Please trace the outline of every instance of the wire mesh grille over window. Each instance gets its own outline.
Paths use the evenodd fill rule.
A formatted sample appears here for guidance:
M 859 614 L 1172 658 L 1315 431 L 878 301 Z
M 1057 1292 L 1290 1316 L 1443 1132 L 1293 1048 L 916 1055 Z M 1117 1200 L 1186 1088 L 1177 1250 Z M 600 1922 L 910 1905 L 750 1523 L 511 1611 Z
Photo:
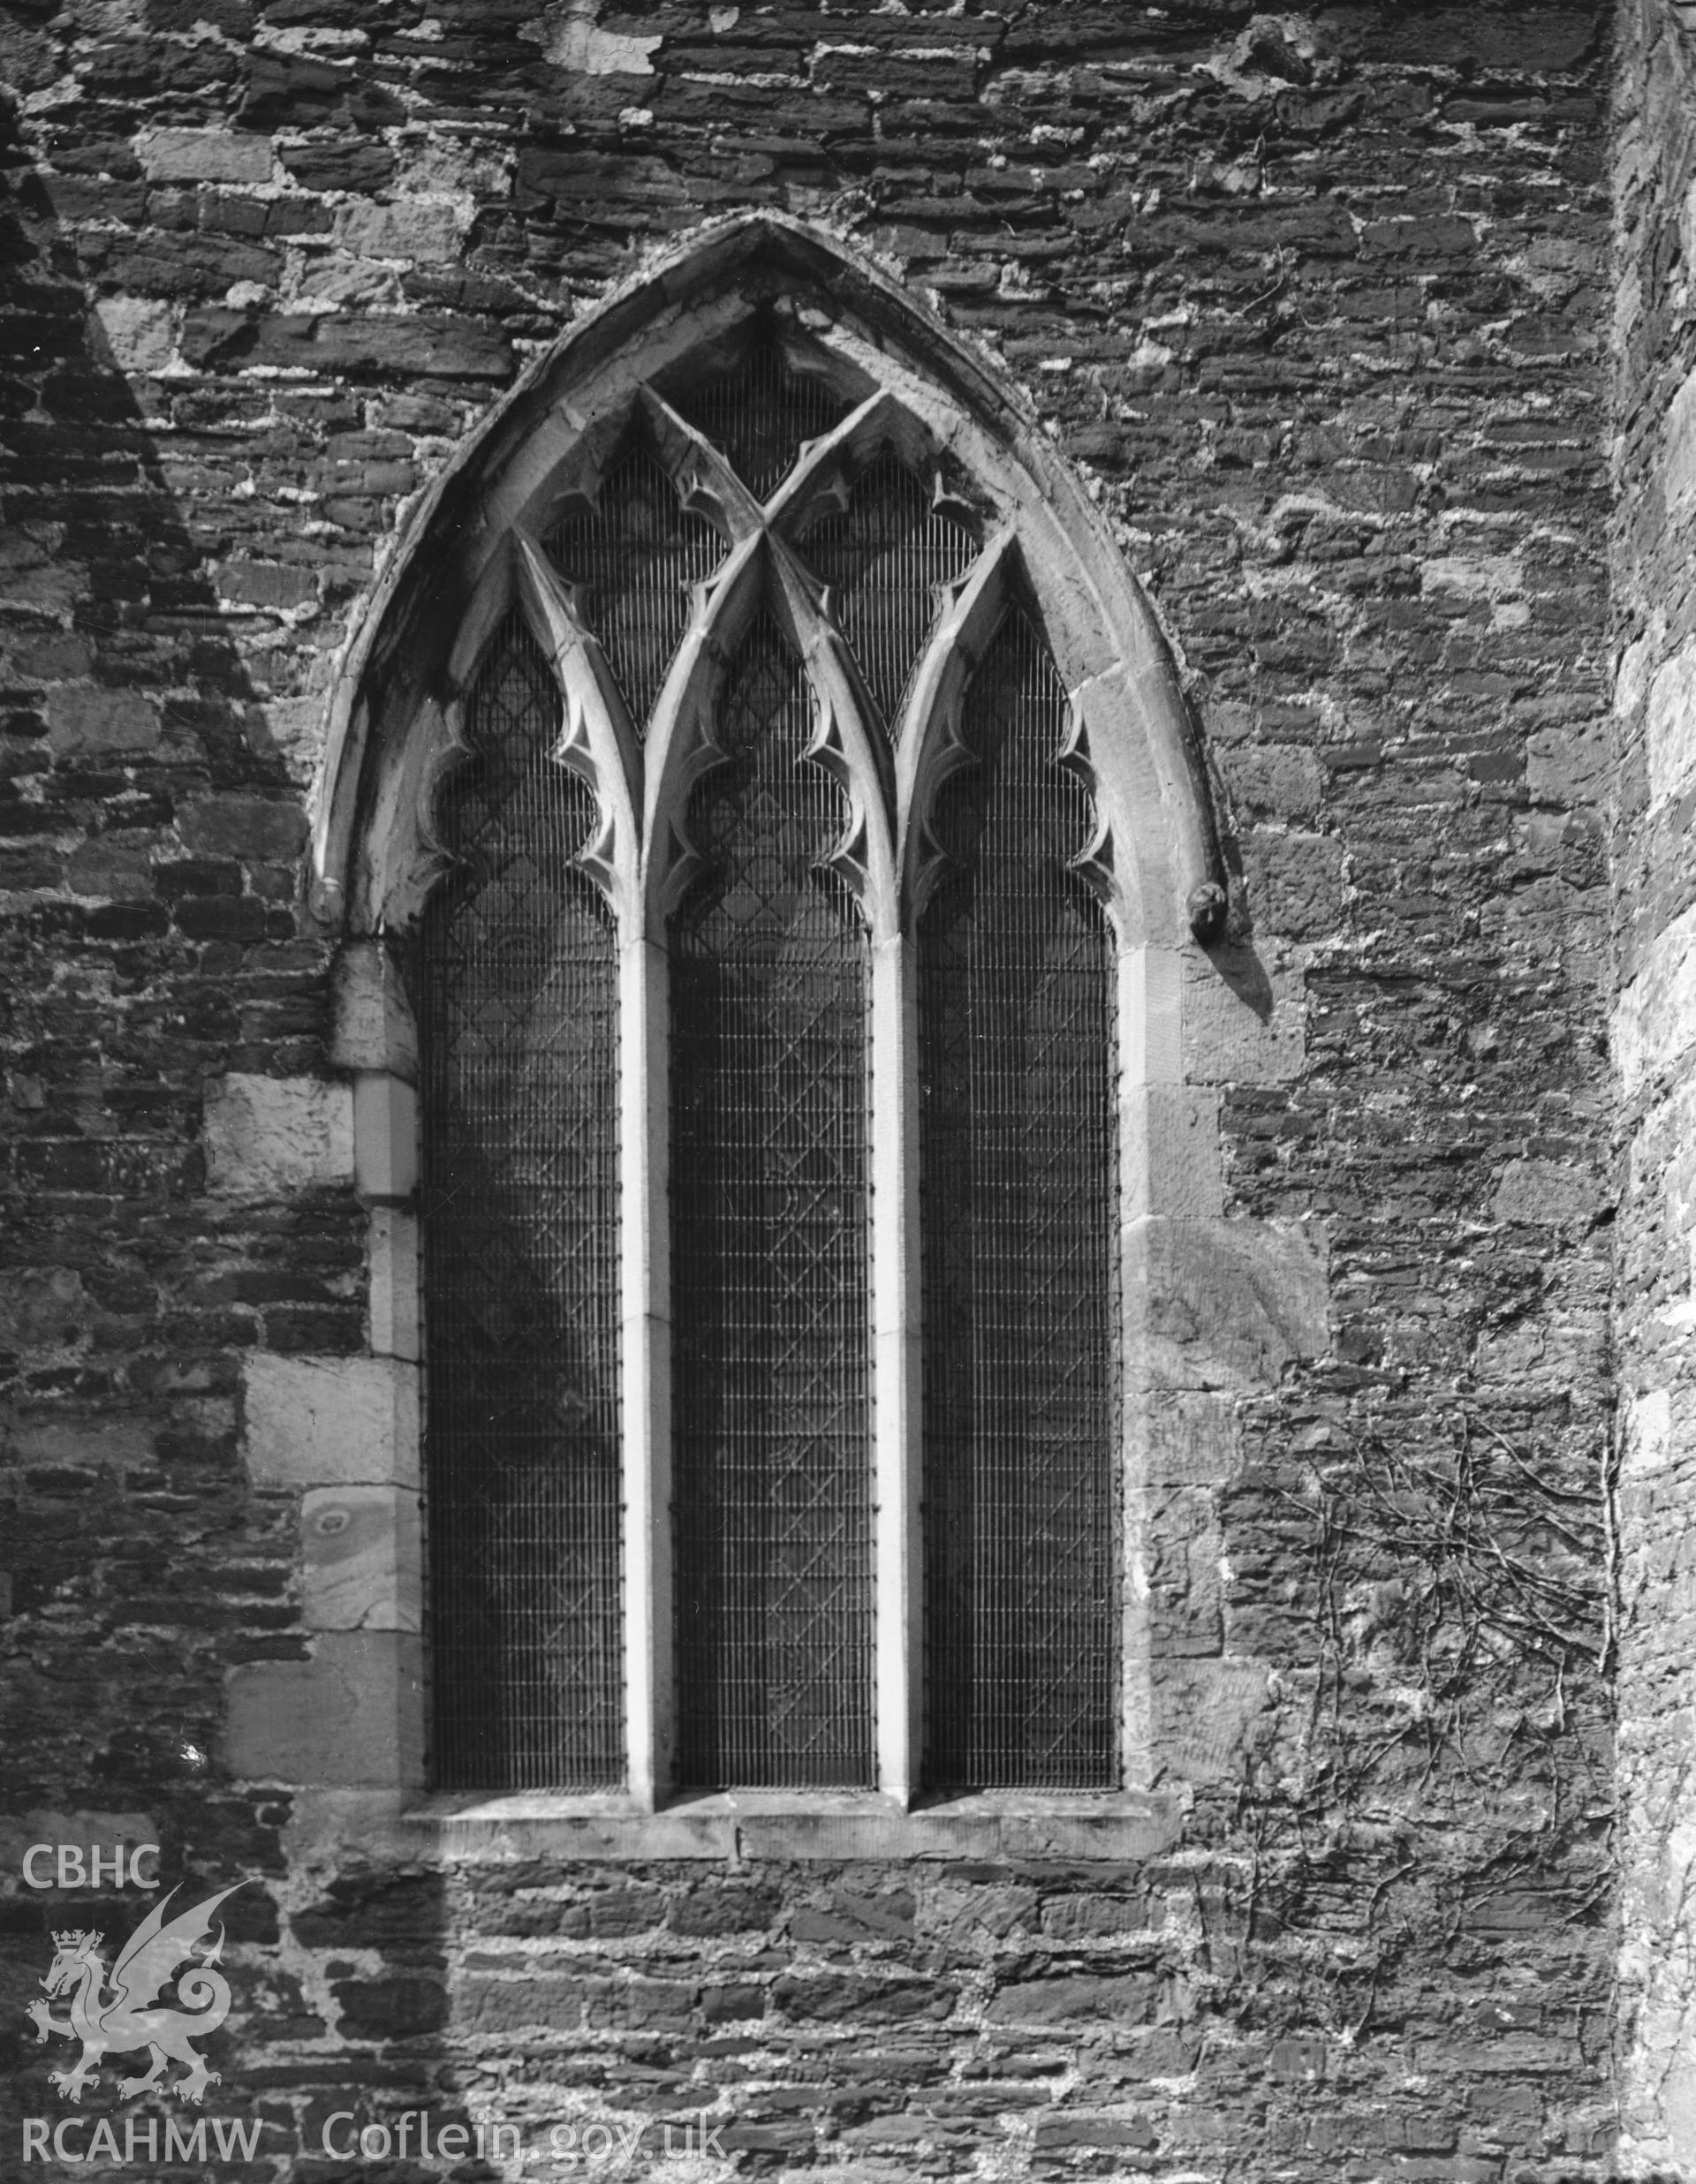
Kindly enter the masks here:
M 898 731 L 900 702 L 935 615 L 935 586 L 961 578 L 977 555 L 978 543 L 961 524 L 936 510 L 930 490 L 897 457 L 886 450 L 852 487 L 846 507 L 815 522 L 802 539 L 802 552 L 823 582 L 832 587 L 839 622 L 892 736 Z
M 695 791 L 688 827 L 709 871 L 672 928 L 671 1024 L 676 1613 L 679 1779 L 695 1787 L 863 1785 L 872 1780 L 871 1548 L 866 1037 L 867 946 L 854 905 L 822 863 L 844 831 L 844 799 L 821 767 L 803 756 L 813 722 L 808 683 L 767 615 L 752 627 L 720 699 L 714 740 L 728 759 Z
M 936 1787 L 1107 1787 L 1115 1781 L 1115 1503 L 1117 1186 L 1113 949 L 1101 909 L 1068 865 L 1093 840 L 1092 799 L 1078 773 L 1060 761 L 1067 711 L 1054 665 L 1027 617 L 1015 608 L 1004 619 L 965 696 L 964 736 L 975 759 L 939 795 L 935 832 L 953 862 L 922 920 L 919 939 L 923 1257 L 923 1420 L 928 1643 L 928 1780 Z
M 736 368 L 679 394 L 675 404 L 680 414 L 723 452 L 740 478 L 763 502 L 792 468 L 803 442 L 823 435 L 847 413 L 847 407 L 820 378 L 793 370 L 775 341 L 768 337 L 758 340 Z
M 561 698 L 541 651 L 515 614 L 499 633 L 468 702 L 467 738 L 473 754 L 444 795 L 438 831 L 460 865 L 427 911 L 416 960 L 426 1152 L 422 1205 L 428 1362 L 427 1440 L 436 1779 L 449 1787 L 593 1787 L 623 1777 L 617 1276 L 617 976 L 613 937 L 598 895 L 572 863 L 595 819 L 593 792 L 548 756 L 561 720 Z
M 580 607 L 586 621 L 602 643 L 639 734 L 643 730 L 690 616 L 692 586 L 708 577 L 724 555 L 724 542 L 709 521 L 683 508 L 675 483 L 644 439 L 627 443 L 602 481 L 594 506 L 572 509 L 550 535 L 547 547 L 564 576 L 580 587 Z

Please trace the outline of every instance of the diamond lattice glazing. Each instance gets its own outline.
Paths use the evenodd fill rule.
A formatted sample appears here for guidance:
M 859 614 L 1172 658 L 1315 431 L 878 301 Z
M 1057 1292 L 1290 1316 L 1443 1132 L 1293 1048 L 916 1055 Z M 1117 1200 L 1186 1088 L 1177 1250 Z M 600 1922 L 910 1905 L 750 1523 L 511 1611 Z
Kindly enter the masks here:
M 672 931 L 671 1008 L 675 1525 L 680 1777 L 694 1786 L 859 1784 L 871 1780 L 871 1531 L 867 1137 L 867 947 L 856 909 L 823 862 L 844 829 L 842 795 L 805 752 L 813 712 L 806 675 L 768 616 L 753 627 L 722 696 L 715 738 L 726 758 L 695 793 L 689 828 L 709 868 Z
M 458 867 L 429 904 L 416 958 L 426 1159 L 421 1196 L 428 1349 L 427 1440 L 436 1779 L 449 1787 L 602 1787 L 622 1777 L 617 1149 L 617 990 L 614 941 L 601 898 L 572 862 L 594 822 L 593 792 L 549 756 L 560 721 L 560 697 L 541 649 L 515 614 L 494 642 L 467 706 L 469 759 L 447 790 L 437 825 Z
M 975 761 L 940 797 L 935 831 L 951 860 L 919 932 L 923 1266 L 923 1405 L 928 1779 L 934 1787 L 1103 1787 L 1115 1770 L 1117 1188 L 1113 952 L 1104 915 L 1071 865 L 1093 842 L 1094 813 L 1084 778 L 1063 759 L 1065 698 L 1046 646 L 1018 608 L 1007 615 L 966 694 L 963 730 Z

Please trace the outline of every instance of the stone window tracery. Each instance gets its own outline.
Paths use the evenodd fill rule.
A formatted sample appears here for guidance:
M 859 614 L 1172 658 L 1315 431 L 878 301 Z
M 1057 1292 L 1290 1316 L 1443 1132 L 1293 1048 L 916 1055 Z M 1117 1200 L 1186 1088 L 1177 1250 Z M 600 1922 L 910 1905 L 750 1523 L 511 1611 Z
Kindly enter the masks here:
M 618 339 L 590 323 L 418 520 L 455 543 L 446 561 L 409 548 L 352 669 L 322 807 L 326 910 L 412 970 L 339 1044 L 355 1072 L 356 1172 L 374 1206 L 410 1206 L 403 1133 L 417 1022 L 434 1781 L 443 1790 L 552 1792 L 647 1812 L 694 1793 L 871 1796 L 905 1810 L 987 1795 L 1109 1793 L 1147 1778 L 1134 1453 L 1147 1431 L 1151 1159 L 1183 1115 L 1173 1004 L 1185 912 L 1212 918 L 1217 866 L 1153 625 L 1062 472 L 941 352 L 937 376 L 909 349 L 904 304 L 875 336 L 761 228 L 743 276 L 648 291 Z M 410 1215 L 374 1214 L 374 1326 L 404 1321 Z
M 423 1233 L 436 1779 L 449 1787 L 604 1789 L 623 1781 L 618 1467 L 633 1398 L 621 1344 L 648 1349 L 645 1463 L 669 1477 L 674 1785 L 700 1788 L 876 1787 L 877 1641 L 874 1226 L 919 1220 L 921 1283 L 900 1281 L 899 1320 L 921 1348 L 922 1416 L 885 1449 L 884 1473 L 917 1473 L 928 1617 L 897 1672 L 925 1721 L 920 1780 L 932 1788 L 1111 1787 L 1117 1770 L 1112 1589 L 1117 1365 L 1114 960 L 1102 904 L 1079 871 L 1102 846 L 1088 772 L 1016 554 L 926 432 L 882 390 L 845 400 L 805 347 L 758 320 L 740 360 L 670 400 L 643 385 L 599 475 L 582 476 L 544 541 L 515 536 L 515 597 L 470 681 L 464 753 L 438 784 L 432 826 L 450 867 L 426 903 L 413 950 L 425 1081 Z M 618 1313 L 621 1189 L 611 1073 L 623 1067 L 626 1115 L 669 1084 L 669 1198 L 647 1198 L 670 1267 L 647 1314 Z M 942 639 L 926 705 L 913 702 L 920 655 L 973 582 L 1003 594 L 978 617 L 993 633 L 952 704 L 934 701 L 961 637 Z M 620 1007 L 655 1017 L 663 988 L 663 1048 L 639 1083 L 618 1061 Z M 871 1051 L 901 1040 L 908 1081 L 892 1111 L 874 1109 Z M 916 1018 L 916 1042 L 878 1016 L 872 952 L 902 953 L 890 1016 Z M 640 939 L 648 976 L 617 1004 L 616 953 Z M 897 752 L 914 758 L 897 812 Z M 625 1255 L 661 1246 L 624 1229 Z

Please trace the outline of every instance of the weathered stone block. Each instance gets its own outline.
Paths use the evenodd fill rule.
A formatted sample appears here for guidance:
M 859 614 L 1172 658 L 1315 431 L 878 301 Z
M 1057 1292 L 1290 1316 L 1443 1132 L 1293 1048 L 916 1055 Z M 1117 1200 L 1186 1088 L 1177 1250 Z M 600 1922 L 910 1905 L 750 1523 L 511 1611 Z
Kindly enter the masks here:
M 303 1661 L 261 1661 L 238 1666 L 229 1674 L 223 1762 L 234 1779 L 327 1786 L 415 1784 L 421 1775 L 423 1750 L 423 1683 L 418 1641 L 405 1633 L 327 1633 L 315 1640 L 312 1658 Z
M 62 860 L 55 849 L 48 847 L 20 850 L 11 849 L 0 850 L 0 894 L 37 889 L 49 890 L 57 888 L 64 874 Z
M 1041 1926 L 1043 1932 L 1058 1940 L 1092 1939 L 1140 1931 L 1150 1923 L 1148 1902 L 1140 1895 L 1114 1896 L 1083 1892 L 1056 1897 L 1043 1906 Z
M 1000 1988 L 987 2011 L 989 2022 L 1048 2025 L 1110 2022 L 1129 2026 L 1149 2022 L 1158 2004 L 1158 1981 L 1142 1973 L 1100 1976 L 1077 1975 L 1011 1982 Z
M 73 1345 L 86 1328 L 93 1308 L 77 1273 L 70 1268 L 49 1266 L 36 1270 L 19 1270 L 0 1287 L 0 1342 L 13 1352 L 51 1351 Z
M 415 1486 L 418 1481 L 419 1372 L 413 1364 L 390 1358 L 315 1359 L 255 1352 L 244 1365 L 246 1452 L 249 1472 L 256 1486 L 302 1488 L 364 1485 Z
M 1685 1990 L 1681 1969 L 1685 1960 L 1683 1935 L 1657 1935 L 1648 1948 L 1629 1943 L 1622 1953 L 1622 1976 L 1634 2005 L 1631 2018 L 1633 2039 L 1630 2073 L 1624 2084 L 1625 2129 L 1618 2149 L 1624 2174 L 1685 2177 L 1696 2153 L 1696 2074 L 1687 2061 L 1696 2041 L 1696 2006 Z
M 339 2009 L 337 2029 L 344 2037 L 360 2040 L 381 2041 L 438 2030 L 449 2021 L 449 1997 L 441 1982 L 417 1976 L 399 1976 L 386 1979 L 337 1984 L 330 1990 Z
M 1666 1096 L 1650 1105 L 1632 1140 L 1627 1167 L 1627 1200 L 1645 1192 L 1661 1200 L 1670 1228 L 1676 1234 L 1696 1228 L 1696 1081 L 1685 1077 L 1673 1081 Z
M 1609 792 L 1611 760 L 1610 737 L 1605 720 L 1584 723 L 1564 722 L 1556 726 L 1538 729 L 1527 738 L 1526 749 L 1526 777 L 1527 792 L 1533 803 L 1571 807 L 1601 802 Z
M 335 1066 L 351 1072 L 382 1071 L 415 1084 L 417 1065 L 416 1030 L 405 987 L 387 948 L 373 939 L 348 942 L 338 953 L 334 973 L 334 1017 L 329 1058 Z
M 1124 1168 L 1122 1209 L 1127 1218 L 1147 1213 L 1195 1220 L 1223 1215 L 1224 1190 L 1219 1137 L 1219 1094 L 1208 1089 L 1157 1084 L 1132 1090 L 1122 1108 Z
M 1242 1436 L 1238 1397 L 1234 1394 L 1161 1389 L 1147 1392 L 1128 1409 L 1126 1435 L 1135 1454 L 1134 1472 L 1149 1485 L 1218 1485 L 1230 1477 L 1241 1461 Z
M 583 1932 L 599 1938 L 627 1936 L 647 1931 L 662 1923 L 665 1908 L 663 1896 L 659 1889 L 637 1884 L 626 1886 L 613 1885 L 594 1890 L 586 1905 L 579 1907 L 584 1917 Z
M 1329 1287 L 1323 1239 L 1319 1230 L 1298 1223 L 1250 1220 L 1176 1220 L 1155 1217 L 1129 1223 L 1126 1238 L 1127 1280 L 1132 1289 L 1128 1310 L 1146 1315 L 1146 1338 L 1132 1347 L 1132 1383 L 1158 1388 L 1264 1387 L 1276 1386 L 1286 1363 L 1323 1356 L 1329 1350 Z
M 248 363 L 331 372 L 391 372 L 505 381 L 513 370 L 513 354 L 504 337 L 471 321 L 394 314 L 253 316 L 224 306 L 190 312 L 180 341 L 185 357 L 195 365 Z
M 595 1983 L 579 1977 L 530 1971 L 525 1976 L 511 1978 L 472 1974 L 456 1987 L 453 1997 L 455 2022 L 467 2032 L 508 2034 L 525 2029 L 572 2030 L 583 2025 L 586 2005 Z
M 137 691 L 71 684 L 53 690 L 48 696 L 49 744 L 56 754 L 70 757 L 151 751 L 160 741 L 160 717 L 155 703 Z
M 348 205 L 337 222 L 337 240 L 344 250 L 369 258 L 413 261 L 446 261 L 458 256 L 461 242 L 459 224 L 452 207 L 447 203 L 413 200 L 386 204 L 363 200 Z
M 1129 2083 L 1140 2084 L 1155 2078 L 1183 2078 L 1195 2069 L 1200 2042 L 1192 2035 L 1169 2029 L 1130 2033 L 1116 2042 L 1114 2074 Z
M 1156 1856 L 1170 1848 L 1181 1831 L 1182 1822 L 1173 1801 L 1161 1795 L 1124 1795 L 1117 1801 L 1117 1809 L 1093 1814 L 1071 1814 L 1063 1808 L 1050 1813 L 1010 1812 L 999 1817 L 996 1830 L 998 1854 L 1011 1859 L 1044 1861 L 1105 1861 L 1120 1863 Z
M 1662 479 L 1668 519 L 1677 521 L 1696 497 L 1696 372 L 1692 372 L 1679 386 L 1667 411 L 1663 434 L 1664 451 Z
M 680 2029 L 688 2024 L 694 1999 L 694 1987 L 685 1982 L 639 1976 L 614 1983 L 593 1983 L 586 1998 L 585 2022 L 587 2027 L 638 2030 L 655 2029 Z
M 693 1890 L 672 1906 L 667 1923 L 675 1932 L 700 1936 L 759 1931 L 771 1927 L 779 1914 L 780 1901 L 775 1890 L 767 1887 L 717 1884 Z
M 274 751 L 281 759 L 292 781 L 303 787 L 311 781 L 322 752 L 325 710 L 322 701 L 313 697 L 274 698 L 246 707 L 246 731 L 258 748 Z
M 1285 957 L 1263 947 L 1233 947 L 1190 951 L 1184 956 L 1182 1005 L 1185 1074 L 1193 1084 L 1271 1084 L 1289 1081 L 1301 1072 L 1305 1039 L 1305 961 L 1299 955 Z
M 97 299 L 93 308 L 113 360 L 120 371 L 132 374 L 157 374 L 168 368 L 175 358 L 174 316 L 170 305 L 153 299 L 117 296 Z
M 369 1275 L 369 1347 L 374 1356 L 416 1360 L 421 1356 L 419 1247 L 417 1221 L 412 1215 L 386 1205 L 373 1207 L 368 1235 Z
M 1492 1212 L 1498 1220 L 1567 1226 L 1589 1222 L 1601 1212 L 1601 1189 L 1594 1170 L 1576 1165 L 1533 1159 L 1510 1160 L 1504 1168 L 1492 1203 Z
M 526 1857 L 545 1862 L 690 1860 L 723 1864 L 738 1857 L 739 1825 L 727 1813 L 683 1806 L 655 1814 L 635 1815 L 626 1811 L 592 1811 L 564 1816 L 549 1812 L 545 1798 L 535 1810 L 471 1810 L 448 1817 L 423 1816 L 407 1834 L 415 1849 L 432 1844 L 448 1855 Z
M 220 598 L 234 603 L 288 609 L 307 604 L 317 597 L 317 581 L 312 571 L 286 563 L 236 559 L 225 563 L 217 570 L 216 581 Z
M 11 1460 L 23 1466 L 64 1467 L 118 1474 L 150 1465 L 155 1458 L 155 1431 L 144 1423 L 95 1418 L 74 1422 L 49 1419 L 27 1419 L 19 1422 L 4 1438 Z
M 1479 554 L 1433 555 L 1421 563 L 1420 572 L 1423 587 L 1427 593 L 1450 593 L 1465 599 L 1479 599 L 1494 601 L 1516 597 L 1524 591 L 1525 568 L 1518 555 Z
M 1265 813 L 1283 820 L 1310 818 L 1316 812 L 1323 794 L 1325 774 L 1314 752 L 1298 745 L 1269 744 L 1233 746 L 1222 764 L 1236 801 L 1250 813 Z
M 306 813 L 292 800 L 222 795 L 204 797 L 189 805 L 180 817 L 179 828 L 187 846 L 204 854 L 275 863 L 288 863 L 299 853 L 307 839 Z
M 139 901 L 151 898 L 154 891 L 150 856 L 146 849 L 102 837 L 84 843 L 66 862 L 64 878 L 73 892 L 95 899 Z
M 1256 1662 L 1223 1659 L 1191 1659 L 1162 1666 L 1155 1689 L 1155 1743 L 1157 1764 L 1177 1779 L 1193 1786 L 1240 1777 L 1264 1725 L 1274 1689 L 1267 1669 Z
M 303 1548 L 303 1616 L 308 1629 L 318 1630 L 360 1629 L 416 1631 L 420 1628 L 421 1583 L 420 1504 L 416 1493 L 390 1486 L 310 1488 L 303 1497 L 301 1528 Z
M 312 141 L 281 146 L 279 155 L 288 173 L 299 186 L 309 191 L 371 192 L 388 184 L 394 172 L 394 154 L 384 144 L 367 142 Z
M 1647 1477 L 1661 1471 L 1696 1449 L 1691 1429 L 1696 1425 L 1696 1408 L 1688 1391 L 1677 1390 L 1677 1432 L 1675 1429 L 1674 1391 L 1662 1387 L 1650 1389 L 1634 1397 L 1624 1408 L 1622 1442 L 1622 1479 Z
M 594 14 L 560 0 L 553 0 L 523 33 L 541 44 L 549 63 L 577 74 L 648 76 L 655 72 L 650 56 L 662 43 L 662 37 L 602 29 L 594 21 Z
M 217 1192 L 258 1198 L 282 1195 L 297 1190 L 344 1184 L 352 1181 L 353 1140 L 352 1090 L 344 1084 L 307 1079 L 233 1074 L 214 1083 L 207 1092 L 205 1119 L 208 1187 Z
M 331 1876 L 328 1894 L 294 1913 L 289 1922 L 296 1939 L 305 1947 L 341 1951 L 428 1946 L 441 1939 L 443 1888 L 439 1875 L 391 1875 L 378 1871 Z
M 1473 1372 L 1480 1387 L 1489 1385 L 1504 1392 L 1518 1384 L 1521 1390 L 1533 1387 L 1541 1391 L 1594 1387 L 1606 1364 L 1609 1330 L 1605 1315 L 1600 1309 L 1588 1312 L 1551 1312 L 1480 1332 L 1473 1349 Z
M 367 1203 L 400 1205 L 411 1198 L 417 1186 L 419 1168 L 419 1130 L 417 1095 L 412 1084 L 387 1072 L 361 1072 L 353 1080 L 354 1188 Z
M 946 2018 L 955 2006 L 953 1992 L 935 1981 L 898 1981 L 847 1975 L 787 1976 L 776 1983 L 772 1997 L 775 2006 L 790 2018 L 804 2021 L 865 2022 Z
M 1619 999 L 1615 1018 L 1615 1041 L 1620 1075 L 1627 1095 L 1696 1043 L 1696 908 L 1694 904 L 1655 936 L 1645 949 L 1639 969 Z
M 1157 2133 L 1146 2120 L 1135 2116 L 1124 2117 L 1071 2113 L 1038 2119 L 1033 2142 L 1039 2155 L 1074 2149 L 1154 2149 L 1159 2142 Z
M 1326 2058 L 1325 2043 L 1321 2037 L 1311 2036 L 1289 2036 L 1274 2043 L 1268 2058 L 1268 2067 L 1273 2076 L 1314 2083 L 1324 2075 Z
M 135 153 L 148 178 L 157 181 L 208 181 L 263 185 L 271 180 L 273 147 L 268 136 L 216 129 L 144 129 L 135 139 Z
M 1341 916 L 1343 898 L 1343 848 L 1339 840 L 1307 831 L 1276 832 L 1258 828 L 1250 833 L 1244 844 L 1251 905 L 1257 926 L 1286 939 L 1302 940 L 1323 938 L 1336 930 Z
M 1646 723 L 1646 740 L 1651 800 L 1657 801 L 1679 791 L 1696 770 L 1696 638 L 1687 639 L 1657 670 L 1651 683 Z

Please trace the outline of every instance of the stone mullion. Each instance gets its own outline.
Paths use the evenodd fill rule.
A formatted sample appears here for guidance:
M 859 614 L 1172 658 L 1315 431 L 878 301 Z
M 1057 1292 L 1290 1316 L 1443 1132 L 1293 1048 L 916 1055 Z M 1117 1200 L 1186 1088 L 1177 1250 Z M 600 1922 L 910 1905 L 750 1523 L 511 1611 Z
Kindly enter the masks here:
M 668 965 L 663 941 L 652 939 L 637 926 L 620 933 L 620 1158 L 625 1615 L 626 1747 L 631 1796 L 640 1810 L 654 1810 L 671 1782 L 675 1736 L 671 1511 L 671 1335 L 668 1191 L 669 1135 Z
M 915 961 L 911 939 L 897 926 L 873 937 L 871 986 L 871 1132 L 875 1514 L 874 1546 L 878 1787 L 905 1810 L 920 1787 L 923 1716 L 920 1491 L 920 1276 L 918 1173 L 919 1103 Z

